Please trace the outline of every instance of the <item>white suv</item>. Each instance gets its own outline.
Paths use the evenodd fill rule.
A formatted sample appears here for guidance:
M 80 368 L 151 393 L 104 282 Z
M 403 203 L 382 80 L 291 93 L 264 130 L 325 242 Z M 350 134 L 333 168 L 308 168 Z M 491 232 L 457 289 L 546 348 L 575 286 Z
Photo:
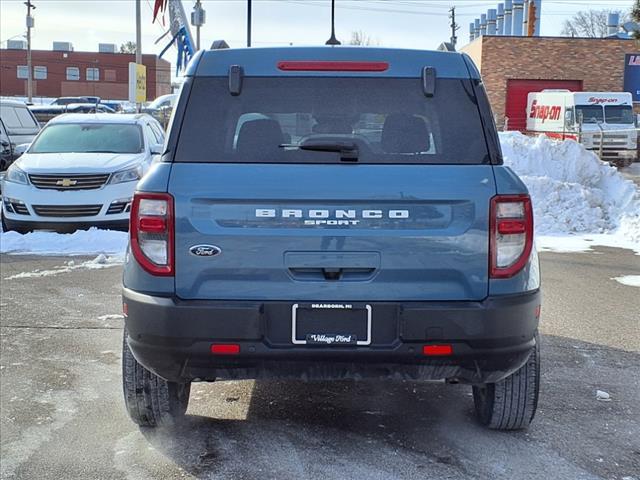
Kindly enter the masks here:
M 3 226 L 5 230 L 29 231 L 35 229 L 71 230 L 93 226 L 107 228 L 128 229 L 131 199 L 138 181 L 150 166 L 154 156 L 161 154 L 164 142 L 164 133 L 159 123 L 148 115 L 78 114 L 66 114 L 51 120 L 36 138 L 25 153 L 8 169 L 2 183 L 3 215 Z

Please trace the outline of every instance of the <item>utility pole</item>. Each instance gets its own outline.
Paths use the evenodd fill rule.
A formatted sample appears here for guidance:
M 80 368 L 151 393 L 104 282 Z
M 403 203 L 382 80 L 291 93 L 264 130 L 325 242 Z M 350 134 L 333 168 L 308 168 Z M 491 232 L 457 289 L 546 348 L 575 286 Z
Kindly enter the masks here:
M 251 34 L 252 14 L 252 0 L 247 0 L 247 47 L 251 47 Z
M 451 25 L 450 23 L 451 30 L 451 34 L 450 43 L 453 45 L 454 49 L 457 43 L 457 38 L 456 33 L 459 28 L 460 28 L 455 19 L 455 7 L 451 7 L 449 11 L 449 17 L 451 20 Z
M 31 14 L 31 10 L 36 8 L 31 2 L 31 0 L 27 0 L 24 4 L 26 5 L 27 9 L 26 23 L 27 29 L 27 67 L 28 71 L 27 82 L 27 90 L 28 104 L 32 103 L 33 91 L 33 71 L 32 66 L 31 43 L 31 30 L 34 26 L 34 20 Z
M 528 17 L 527 29 L 526 36 L 534 36 L 536 28 L 536 7 L 535 2 L 532 0 L 529 2 Z
M 142 64 L 142 58 L 141 35 L 141 0 L 136 0 L 136 52 L 135 61 L 137 65 Z M 140 113 L 141 109 L 141 104 L 137 102 L 136 107 L 137 112 Z

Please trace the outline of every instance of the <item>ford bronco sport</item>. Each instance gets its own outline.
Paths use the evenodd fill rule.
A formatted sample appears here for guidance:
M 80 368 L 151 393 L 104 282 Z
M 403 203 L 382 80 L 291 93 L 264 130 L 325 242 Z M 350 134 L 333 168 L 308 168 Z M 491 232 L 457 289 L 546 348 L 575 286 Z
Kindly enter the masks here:
M 472 385 L 477 417 L 490 428 L 507 430 L 527 427 L 535 414 L 539 384 L 538 322 L 540 311 L 540 283 L 530 198 L 522 181 L 503 162 L 491 110 L 478 71 L 467 56 L 449 52 L 347 47 L 222 49 L 200 52 L 190 63 L 169 130 L 162 158 L 140 182 L 132 204 L 129 251 L 124 271 L 123 305 L 125 316 L 123 367 L 125 401 L 131 418 L 143 427 L 173 423 L 186 412 L 191 382 L 255 378 L 341 379 L 346 378 L 398 378 L 463 382 Z

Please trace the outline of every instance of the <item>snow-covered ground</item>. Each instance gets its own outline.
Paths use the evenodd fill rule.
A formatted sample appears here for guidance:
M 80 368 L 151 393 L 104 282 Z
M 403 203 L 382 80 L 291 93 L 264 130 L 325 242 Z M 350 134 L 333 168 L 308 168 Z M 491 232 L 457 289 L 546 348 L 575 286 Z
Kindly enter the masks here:
M 37 231 L 22 235 L 16 232 L 0 232 L 0 253 L 24 253 L 40 255 L 83 255 L 106 254 L 123 256 L 127 246 L 128 236 L 126 232 L 100 230 L 93 228 L 86 231 L 80 230 L 70 234 L 62 234 L 45 231 Z
M 556 142 L 545 137 L 528 137 L 516 132 L 507 132 L 499 134 L 506 163 L 523 179 L 531 194 L 534 207 L 537 248 L 541 250 L 568 251 L 585 251 L 596 245 L 631 249 L 640 255 L 640 193 L 637 186 L 614 168 L 600 161 L 597 156 L 573 141 Z M 109 255 L 109 264 L 122 259 L 127 243 L 127 233 L 92 229 L 71 234 L 58 234 L 50 232 L 35 232 L 24 235 L 13 232 L 0 232 L 0 253 L 25 253 L 47 255 Z
M 584 251 L 595 245 L 617 247 L 631 249 L 640 255 L 640 193 L 637 186 L 614 167 L 600 161 L 596 155 L 586 150 L 579 144 L 573 141 L 558 142 L 544 137 L 528 137 L 516 132 L 504 132 L 499 134 L 506 163 L 520 176 L 527 186 L 532 197 L 534 209 L 537 247 L 542 250 L 571 251 Z

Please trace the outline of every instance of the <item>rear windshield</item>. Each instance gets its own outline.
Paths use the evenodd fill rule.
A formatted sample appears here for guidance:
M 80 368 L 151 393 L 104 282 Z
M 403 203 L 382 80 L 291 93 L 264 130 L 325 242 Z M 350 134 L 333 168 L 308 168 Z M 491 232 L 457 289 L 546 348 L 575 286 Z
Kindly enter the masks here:
M 47 125 L 36 139 L 29 149 L 29 153 L 138 153 L 144 150 L 140 126 L 133 124 L 62 123 Z
M 241 95 L 231 96 L 227 77 L 202 77 L 194 79 L 177 146 L 175 161 L 192 162 L 333 163 L 345 158 L 362 163 L 389 163 L 477 164 L 490 162 L 478 109 L 470 81 L 457 79 L 437 79 L 435 96 L 429 98 L 424 95 L 420 79 L 302 77 L 244 78 Z

